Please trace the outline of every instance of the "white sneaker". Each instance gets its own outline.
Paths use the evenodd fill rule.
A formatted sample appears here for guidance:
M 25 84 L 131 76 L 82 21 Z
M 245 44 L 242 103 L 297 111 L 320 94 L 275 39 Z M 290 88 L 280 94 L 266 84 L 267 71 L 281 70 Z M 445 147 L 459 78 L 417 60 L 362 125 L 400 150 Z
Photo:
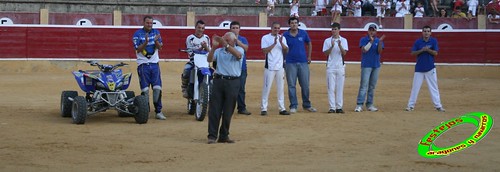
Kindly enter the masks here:
M 374 106 L 373 105 L 369 107 L 368 106 L 368 111 L 370 111 L 375 112 L 379 110 Z
M 163 114 L 162 112 L 158 112 L 160 113 L 156 113 L 156 119 L 162 120 L 166 120 L 166 118 Z
M 297 109 L 295 108 L 291 108 L 290 111 L 290 113 L 296 113 L 297 111 Z
M 306 108 L 304 109 L 310 112 L 318 112 L 316 111 L 318 110 L 313 107 L 308 107 L 310 108 Z
M 414 109 L 414 107 L 408 107 L 404 110 L 407 111 L 413 111 Z
M 435 109 L 440 112 L 445 112 L 445 109 L 441 107 Z
M 363 111 L 362 106 L 358 105 L 358 107 L 357 105 L 354 111 L 357 112 L 362 112 Z

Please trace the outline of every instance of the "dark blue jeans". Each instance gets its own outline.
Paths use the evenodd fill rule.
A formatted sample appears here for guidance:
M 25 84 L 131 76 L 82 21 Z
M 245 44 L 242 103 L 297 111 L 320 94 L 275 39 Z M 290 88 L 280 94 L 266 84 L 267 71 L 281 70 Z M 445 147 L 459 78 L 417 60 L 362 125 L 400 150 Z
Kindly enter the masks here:
M 238 112 L 240 112 L 246 110 L 245 96 L 246 94 L 245 89 L 247 74 L 247 70 L 243 70 L 241 71 L 240 82 L 240 87 L 237 100 L 237 106 Z

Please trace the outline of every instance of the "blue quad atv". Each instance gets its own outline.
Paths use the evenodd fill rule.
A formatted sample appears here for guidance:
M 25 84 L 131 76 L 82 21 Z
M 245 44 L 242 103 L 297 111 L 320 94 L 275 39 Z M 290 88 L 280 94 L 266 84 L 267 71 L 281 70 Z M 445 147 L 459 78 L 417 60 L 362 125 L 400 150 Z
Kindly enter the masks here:
M 111 109 L 117 109 L 119 117 L 134 117 L 137 124 L 142 124 L 147 123 L 149 115 L 149 105 L 147 97 L 142 95 L 136 96 L 133 91 L 125 91 L 129 86 L 132 74 L 128 73 L 123 74 L 121 69 L 116 69 L 126 65 L 129 65 L 122 62 L 115 65 L 100 64 L 96 61 L 87 61 L 92 66 L 97 66 L 100 70 L 84 70 L 73 71 L 73 74 L 79 86 L 85 93 L 85 97 L 79 96 L 77 91 L 63 91 L 61 95 L 61 117 L 71 117 L 74 124 L 84 124 L 88 116 Z

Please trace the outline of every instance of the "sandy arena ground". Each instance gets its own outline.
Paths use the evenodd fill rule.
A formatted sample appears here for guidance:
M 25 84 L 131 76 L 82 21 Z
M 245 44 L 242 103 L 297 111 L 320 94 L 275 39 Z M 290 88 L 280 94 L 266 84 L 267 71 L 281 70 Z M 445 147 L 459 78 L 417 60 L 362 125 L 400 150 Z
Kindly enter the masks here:
M 270 96 L 269 116 L 259 116 L 263 69 L 263 62 L 250 62 L 247 86 L 247 108 L 254 114 L 247 116 L 234 114 L 230 137 L 235 140 L 236 144 L 206 144 L 207 120 L 199 122 L 186 113 L 185 100 L 181 96 L 179 75 L 185 62 L 162 62 L 164 112 L 167 116 L 167 121 L 155 120 L 151 113 L 148 124 L 136 125 L 133 118 L 120 118 L 114 110 L 89 117 L 84 125 L 71 124 L 71 119 L 60 117 L 60 95 L 62 90 L 78 90 L 82 95 L 71 73 L 74 69 L 94 69 L 81 61 L 0 61 L 0 158 L 0 171 L 184 171 L 378 171 L 500 171 L 500 126 L 495 125 L 489 134 L 475 146 L 441 159 L 426 159 L 417 154 L 417 144 L 424 135 L 441 122 L 469 112 L 478 111 L 487 112 L 497 121 L 500 110 L 500 67 L 486 66 L 439 66 L 437 70 L 442 101 L 447 111 L 443 113 L 435 112 L 426 85 L 422 87 L 415 112 L 404 112 L 410 92 L 413 73 L 413 65 L 383 65 L 376 91 L 375 101 L 380 110 L 376 112 L 353 113 L 359 84 L 359 64 L 348 64 L 344 98 L 345 114 L 327 114 L 328 106 L 324 64 L 311 64 L 311 102 L 320 112 L 309 113 L 300 108 L 298 113 L 288 116 L 278 116 L 275 86 Z M 454 145 L 471 135 L 475 130 L 474 125 L 468 124 L 450 130 L 436 141 L 437 146 L 443 147 Z M 139 93 L 135 62 L 131 60 L 130 65 L 122 69 L 134 74 L 131 89 Z M 287 108 L 290 103 L 285 95 Z

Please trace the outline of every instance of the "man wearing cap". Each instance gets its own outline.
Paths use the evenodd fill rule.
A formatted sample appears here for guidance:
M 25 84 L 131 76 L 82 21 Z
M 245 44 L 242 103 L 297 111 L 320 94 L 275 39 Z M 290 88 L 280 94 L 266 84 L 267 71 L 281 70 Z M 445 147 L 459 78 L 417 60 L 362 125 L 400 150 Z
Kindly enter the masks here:
M 373 112 L 378 111 L 373 102 L 374 92 L 377 82 L 381 64 L 380 59 L 380 55 L 384 47 L 383 41 L 386 35 L 382 35 L 379 39 L 376 35 L 377 31 L 377 27 L 374 23 L 368 26 L 368 35 L 361 38 L 359 46 L 360 46 L 362 52 L 361 65 L 361 78 L 359 90 L 357 98 L 357 105 L 354 112 L 363 112 L 363 105 L 365 104 L 368 110 Z

